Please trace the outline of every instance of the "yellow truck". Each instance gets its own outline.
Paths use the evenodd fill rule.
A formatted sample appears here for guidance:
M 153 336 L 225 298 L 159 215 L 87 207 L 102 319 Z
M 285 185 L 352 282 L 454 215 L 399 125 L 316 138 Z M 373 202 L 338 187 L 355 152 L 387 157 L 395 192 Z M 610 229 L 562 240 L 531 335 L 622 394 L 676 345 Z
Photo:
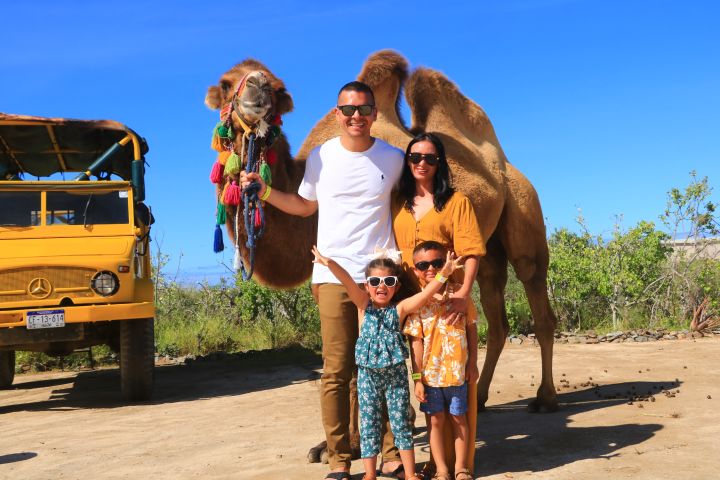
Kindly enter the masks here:
M 77 349 L 106 344 L 119 354 L 121 392 L 126 399 L 135 401 L 149 399 L 153 391 L 154 348 L 154 296 L 149 249 L 149 231 L 154 218 L 145 203 L 145 155 L 148 150 L 146 142 L 128 127 L 113 121 L 89 121 L 0 114 L 0 388 L 8 388 L 14 380 L 16 351 L 36 351 L 58 356 L 66 355 Z

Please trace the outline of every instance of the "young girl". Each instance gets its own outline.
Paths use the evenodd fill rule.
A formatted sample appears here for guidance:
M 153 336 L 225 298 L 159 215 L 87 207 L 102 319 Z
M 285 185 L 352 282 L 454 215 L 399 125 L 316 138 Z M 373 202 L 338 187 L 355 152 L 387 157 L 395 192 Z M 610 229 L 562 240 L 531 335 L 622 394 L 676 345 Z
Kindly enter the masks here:
M 407 480 L 419 480 L 415 470 L 415 461 L 411 428 L 408 416 L 409 399 L 408 376 L 405 360 L 409 355 L 401 329 L 401 322 L 407 315 L 420 309 L 443 285 L 458 266 L 460 259 L 455 259 L 453 254 L 448 253 L 444 265 L 435 278 L 423 291 L 396 304 L 391 303 L 399 285 L 398 278 L 399 266 L 386 257 L 371 261 L 366 270 L 367 278 L 363 288 L 359 287 L 346 270 L 333 260 L 322 256 L 315 245 L 311 251 L 315 257 L 314 262 L 326 266 L 345 287 L 351 300 L 363 312 L 359 337 L 356 344 L 355 359 L 358 366 L 358 395 L 360 410 L 361 455 L 365 470 L 364 480 L 375 480 L 377 457 L 381 447 L 381 415 L 383 401 L 386 405 L 390 424 L 403 465 Z

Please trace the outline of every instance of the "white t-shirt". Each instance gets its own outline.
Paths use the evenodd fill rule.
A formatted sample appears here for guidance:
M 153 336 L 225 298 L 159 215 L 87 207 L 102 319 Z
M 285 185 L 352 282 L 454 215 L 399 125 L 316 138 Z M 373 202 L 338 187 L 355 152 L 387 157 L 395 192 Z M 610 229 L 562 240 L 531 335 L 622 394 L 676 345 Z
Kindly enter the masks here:
M 379 139 L 375 139 L 373 146 L 363 152 L 350 152 L 342 146 L 339 136 L 310 151 L 304 176 L 297 193 L 307 200 L 317 201 L 319 218 L 317 244 L 319 251 L 325 256 L 331 258 L 347 270 L 357 283 L 365 281 L 365 268 L 376 248 L 396 248 L 392 228 L 390 201 L 391 192 L 402 172 L 404 152 Z M 315 263 L 311 283 L 339 283 L 338 279 L 324 266 Z

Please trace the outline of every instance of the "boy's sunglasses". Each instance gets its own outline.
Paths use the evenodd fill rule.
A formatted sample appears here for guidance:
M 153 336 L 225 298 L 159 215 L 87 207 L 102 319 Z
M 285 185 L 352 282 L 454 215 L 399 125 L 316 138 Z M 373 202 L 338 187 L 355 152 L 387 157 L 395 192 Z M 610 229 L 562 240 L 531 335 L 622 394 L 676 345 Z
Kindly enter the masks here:
M 371 114 L 375 105 L 338 105 L 337 109 L 341 111 L 343 115 L 349 117 L 354 115 L 355 111 L 359 111 L 361 116 L 367 116 Z
M 437 270 L 443 267 L 445 263 L 444 259 L 439 258 L 429 261 L 422 261 L 415 263 L 415 268 L 421 271 L 425 271 L 431 266 Z
M 372 287 L 379 287 L 381 283 L 388 287 L 392 287 L 397 285 L 398 281 L 398 276 L 386 276 L 382 277 L 376 276 L 371 276 L 366 279 L 368 285 Z
M 407 156 L 407 159 L 414 164 L 419 164 L 423 159 L 429 166 L 434 166 L 438 164 L 439 160 L 439 156 L 436 154 L 409 153 Z

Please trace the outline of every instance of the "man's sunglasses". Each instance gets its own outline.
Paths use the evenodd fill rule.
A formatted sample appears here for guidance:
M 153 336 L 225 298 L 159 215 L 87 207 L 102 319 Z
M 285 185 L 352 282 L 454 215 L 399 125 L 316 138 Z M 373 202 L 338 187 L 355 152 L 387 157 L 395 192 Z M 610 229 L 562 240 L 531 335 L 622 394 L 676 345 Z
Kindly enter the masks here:
M 406 158 L 411 162 L 416 165 L 420 163 L 423 159 L 429 166 L 434 166 L 438 164 L 439 160 L 439 156 L 436 154 L 409 153 Z
M 338 105 L 337 109 L 341 111 L 344 116 L 350 117 L 354 115 L 355 111 L 359 111 L 361 116 L 368 116 L 373 112 L 374 105 Z
M 415 263 L 415 268 L 421 271 L 425 271 L 431 266 L 437 270 L 443 267 L 445 260 L 440 258 L 429 261 L 422 261 Z
M 379 287 L 381 283 L 388 287 L 393 287 L 397 285 L 398 281 L 398 276 L 386 276 L 382 277 L 376 276 L 369 276 L 366 280 L 368 285 L 372 287 Z

